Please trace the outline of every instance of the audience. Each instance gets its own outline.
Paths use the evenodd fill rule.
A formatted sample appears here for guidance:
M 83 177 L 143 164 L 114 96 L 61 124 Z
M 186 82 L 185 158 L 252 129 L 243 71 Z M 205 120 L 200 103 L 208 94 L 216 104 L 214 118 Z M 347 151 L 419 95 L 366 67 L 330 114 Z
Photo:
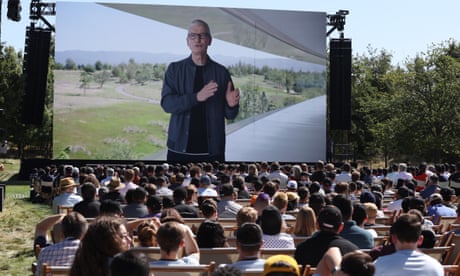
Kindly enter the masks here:
M 249 175 L 245 165 L 202 163 L 182 165 L 170 164 L 168 173 L 146 169 L 117 168 L 107 177 L 97 171 L 101 184 L 99 202 L 96 198 L 98 184 L 94 168 L 89 167 L 75 168 L 60 177 L 61 194 L 53 199 L 53 211 L 57 212 L 57 205 L 73 205 L 73 214 L 49 216 L 37 224 L 34 243 L 42 249 L 38 258 L 39 267 L 43 263 L 72 266 L 70 275 L 110 275 L 140 275 L 149 275 L 145 259 L 126 252 L 132 245 L 131 233 L 137 236 L 136 245 L 145 247 L 160 246 L 161 260 L 149 263 L 155 265 L 198 264 L 200 259 L 199 248 L 228 247 L 221 218 L 235 218 L 235 246 L 239 254 L 237 263 L 220 266 L 221 272 L 235 275 L 253 269 L 264 270 L 264 275 L 282 275 L 276 273 L 299 273 L 287 256 L 279 257 L 275 263 L 260 258 L 262 248 L 295 248 L 293 236 L 309 236 L 295 250 L 294 258 L 298 264 L 315 266 L 319 275 L 343 275 L 382 275 L 382 271 L 395 275 L 410 274 L 407 262 L 416 261 L 417 275 L 438 275 L 440 266 L 435 266 L 416 251 L 417 247 L 433 247 L 436 241 L 431 219 L 425 219 L 423 215 L 434 215 L 434 222 L 440 216 L 456 216 L 454 190 L 450 188 L 436 189 L 436 174 L 429 178 L 429 184 L 422 194 L 414 193 L 415 186 L 411 176 L 416 174 L 416 168 L 402 164 L 394 175 L 386 174 L 386 170 L 366 168 L 352 171 L 349 164 L 345 164 L 342 173 L 333 166 L 318 160 L 310 183 L 308 166 L 272 163 L 273 170 L 268 169 L 268 162 L 251 164 Z M 390 211 L 398 209 L 397 219 L 390 231 L 391 239 L 386 245 L 373 248 L 374 231 L 362 228 L 377 225 L 376 218 L 383 216 L 383 208 Z M 205 219 L 196 230 L 196 237 L 184 221 L 188 217 Z M 147 195 L 146 190 L 133 183 L 143 186 L 153 182 L 161 184 Z M 96 218 L 83 237 L 81 228 L 87 224 L 84 218 Z M 295 223 L 288 234 L 284 219 L 295 219 Z M 76 193 L 78 185 L 73 181 L 80 176 L 83 184 L 79 188 L 82 198 Z M 119 216 L 129 218 L 146 218 L 145 220 L 128 221 L 126 226 Z M 54 245 L 50 245 L 46 238 L 52 226 Z M 67 243 L 73 243 L 57 254 L 51 253 Z M 371 249 L 369 255 L 357 252 L 358 248 Z M 162 189 L 173 197 L 154 195 Z M 394 191 L 394 201 L 390 203 L 383 195 L 389 196 Z M 390 179 L 395 177 L 398 184 L 394 190 Z M 247 205 L 243 200 L 236 202 L 237 197 L 248 199 Z M 163 164 L 146 168 L 163 168 Z M 362 202 L 352 206 L 352 200 Z M 70 232 L 68 225 L 75 224 Z M 116 176 L 121 172 L 123 180 Z M 159 218 L 161 222 L 147 218 Z M 41 275 L 41 269 L 37 269 L 37 275 Z M 164 183 L 154 182 L 160 178 Z M 375 268 L 371 259 L 376 259 Z M 282 174 L 290 176 L 285 180 Z M 201 195 L 197 203 L 197 193 Z

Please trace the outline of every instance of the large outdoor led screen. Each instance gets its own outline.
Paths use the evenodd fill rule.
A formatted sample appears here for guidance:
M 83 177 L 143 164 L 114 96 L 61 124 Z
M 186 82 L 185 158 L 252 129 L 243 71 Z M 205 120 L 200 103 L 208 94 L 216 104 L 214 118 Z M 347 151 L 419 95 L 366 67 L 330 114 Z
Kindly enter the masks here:
M 236 119 L 226 122 L 226 161 L 314 161 L 325 158 L 326 138 L 326 14 L 319 12 L 291 11 L 214 7 L 171 6 L 147 4 L 72 2 L 57 2 L 55 46 L 53 158 L 58 159 L 123 160 L 165 160 L 168 125 L 170 115 L 161 108 L 160 103 L 163 77 L 169 63 L 180 60 L 190 55 L 186 42 L 187 31 L 192 19 L 202 19 L 210 25 L 213 40 L 208 49 L 209 56 L 229 69 L 235 86 L 241 90 L 240 110 Z

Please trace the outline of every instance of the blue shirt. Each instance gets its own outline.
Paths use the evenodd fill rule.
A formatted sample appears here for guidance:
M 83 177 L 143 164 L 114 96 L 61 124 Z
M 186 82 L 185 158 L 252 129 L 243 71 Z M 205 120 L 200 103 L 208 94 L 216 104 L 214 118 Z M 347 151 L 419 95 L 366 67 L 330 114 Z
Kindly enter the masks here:
M 364 229 L 358 226 L 355 221 L 351 220 L 352 221 L 348 221 L 344 222 L 344 226 L 342 231 L 341 231 L 339 235 L 355 244 L 357 246 L 361 249 L 372 249 L 374 245 L 372 234 Z
M 444 270 L 441 264 L 435 258 L 420 252 L 413 250 L 399 250 L 392 254 L 379 257 L 375 262 L 375 276 L 406 276 L 410 275 L 425 276 L 444 276 Z
M 427 215 L 430 216 L 434 215 L 433 221 L 437 221 L 439 216 L 446 217 L 453 217 L 457 216 L 456 212 L 455 210 L 440 203 L 429 207 L 427 211 Z

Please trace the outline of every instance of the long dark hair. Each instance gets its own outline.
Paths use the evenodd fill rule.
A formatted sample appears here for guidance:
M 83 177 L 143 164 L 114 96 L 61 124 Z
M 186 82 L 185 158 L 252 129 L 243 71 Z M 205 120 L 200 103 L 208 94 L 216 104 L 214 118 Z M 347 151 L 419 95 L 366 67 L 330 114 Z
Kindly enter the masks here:
M 81 241 L 71 268 L 70 275 L 75 276 L 102 275 L 109 275 L 109 259 L 113 257 L 116 254 L 123 251 L 122 240 L 118 233 L 119 228 L 124 222 L 121 218 L 115 217 L 104 216 L 99 218 L 90 225 L 85 235 Z

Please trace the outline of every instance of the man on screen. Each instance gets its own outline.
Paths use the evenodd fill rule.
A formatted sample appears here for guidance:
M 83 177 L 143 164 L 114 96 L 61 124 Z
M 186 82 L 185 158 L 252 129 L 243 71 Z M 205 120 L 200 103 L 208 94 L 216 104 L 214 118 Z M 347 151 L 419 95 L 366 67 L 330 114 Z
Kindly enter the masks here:
M 237 116 L 239 109 L 239 89 L 234 89 L 232 80 L 227 69 L 214 61 L 208 56 L 207 50 L 212 40 L 210 29 L 207 23 L 200 19 L 196 19 L 191 22 L 186 40 L 191 52 L 190 56 L 180 61 L 171 63 L 166 71 L 162 91 L 161 105 L 165 112 L 171 113 L 167 144 L 168 150 L 167 161 L 191 162 L 216 160 L 225 161 L 225 118 L 233 119 Z

